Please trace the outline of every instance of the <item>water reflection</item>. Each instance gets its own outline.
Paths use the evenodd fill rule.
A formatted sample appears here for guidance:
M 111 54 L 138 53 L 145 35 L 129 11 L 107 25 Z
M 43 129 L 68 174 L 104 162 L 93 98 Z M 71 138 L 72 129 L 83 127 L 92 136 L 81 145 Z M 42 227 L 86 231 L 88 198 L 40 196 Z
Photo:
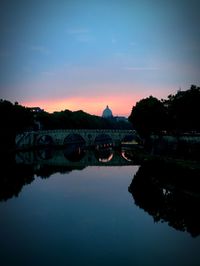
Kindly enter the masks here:
M 191 168 L 173 163 L 168 163 L 158 160 L 145 162 L 141 165 L 138 171 L 135 175 L 131 184 L 130 183 L 129 191 L 133 197 L 136 205 L 148 212 L 153 217 L 155 222 L 166 222 L 175 229 L 189 232 L 194 238 L 200 234 L 200 219 L 199 215 L 200 203 L 200 170 L 198 169 Z
M 85 155 L 85 149 L 80 147 L 79 145 L 74 144 L 70 144 L 64 147 L 66 148 L 63 151 L 63 153 L 67 160 L 71 161 L 72 162 L 78 162 L 82 160 Z
M 97 149 L 95 152 L 95 156 L 99 162 L 103 163 L 107 163 L 111 161 L 112 161 L 114 154 L 114 150 L 113 152 L 112 148 L 103 148 L 101 149 Z
M 29 164 L 36 164 L 41 166 L 45 164 L 50 165 L 77 167 L 96 166 L 107 165 L 111 166 L 120 165 L 131 165 L 133 164 L 132 160 L 125 156 L 124 155 L 124 151 L 113 150 L 111 147 L 104 147 L 100 149 L 90 150 L 86 150 L 86 149 L 76 145 L 71 145 L 66 147 L 63 149 L 43 149 L 35 151 L 18 152 L 16 155 L 16 163 Z
M 22 188 L 25 184 L 30 184 L 34 179 L 34 168 L 30 165 L 26 164 L 28 165 L 16 164 L 15 162 L 14 155 L 12 156 L 4 156 L 0 157 L 1 164 L 1 168 L 0 189 L 0 201 L 4 201 L 14 196 L 18 196 Z
M 159 160 L 150 160 L 142 162 L 129 187 L 129 191 L 132 195 L 136 205 L 145 210 L 148 214 L 152 216 L 155 222 L 166 222 L 175 229 L 188 232 L 194 237 L 200 235 L 200 219 L 198 213 L 200 206 L 200 169 L 197 167 L 188 167 L 172 162 L 166 162 Z M 69 173 L 75 170 L 81 170 L 89 166 L 122 166 L 138 164 L 138 159 L 133 161 L 133 156 L 126 150 L 117 151 L 107 147 L 102 149 L 92 150 L 86 150 L 77 146 L 71 147 L 66 147 L 62 150 L 43 149 L 35 151 L 20 152 L 8 158 L 3 156 L 1 159 L 1 170 L 3 174 L 0 180 L 0 201 L 5 201 L 15 196 L 18 196 L 24 185 L 29 184 L 37 177 L 48 178 L 55 173 Z
M 52 148 L 49 147 L 48 149 L 48 147 L 44 149 L 40 149 L 36 150 L 37 157 L 43 160 L 49 159 L 53 157 L 53 152 Z M 21 153 L 22 159 L 23 157 L 23 153 Z M 20 153 L 17 154 L 20 156 Z
M 122 157 L 122 152 L 120 151 L 113 150 L 109 147 L 103 148 L 96 150 L 87 150 L 83 147 L 79 147 L 81 146 L 74 144 L 72 145 L 66 145 L 64 149 L 57 150 L 50 148 L 45 149 L 41 149 L 33 151 L 19 152 L 15 155 L 14 154 L 8 157 L 2 156 L 1 160 L 1 170 L 3 174 L 0 180 L 0 201 L 4 200 L 4 201 L 14 196 L 18 196 L 22 188 L 25 184 L 29 184 L 36 178 L 34 177 L 48 178 L 55 173 L 69 173 L 74 170 L 81 170 L 88 166 L 112 166 L 133 165 L 133 162 Z

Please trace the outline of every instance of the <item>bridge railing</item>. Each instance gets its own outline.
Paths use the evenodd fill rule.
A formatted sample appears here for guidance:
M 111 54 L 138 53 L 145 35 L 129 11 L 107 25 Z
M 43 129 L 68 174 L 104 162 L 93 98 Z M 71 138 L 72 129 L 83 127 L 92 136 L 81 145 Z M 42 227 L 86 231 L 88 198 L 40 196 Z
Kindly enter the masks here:
M 132 133 L 136 134 L 136 131 L 135 130 L 131 130 L 115 129 L 55 129 L 51 130 L 44 130 L 34 131 L 30 132 L 29 130 L 29 133 L 35 133 L 42 134 L 49 133 L 66 132 L 95 132 L 95 133 L 98 132 L 98 133 L 100 132 L 104 133 L 102 132 L 113 133 Z

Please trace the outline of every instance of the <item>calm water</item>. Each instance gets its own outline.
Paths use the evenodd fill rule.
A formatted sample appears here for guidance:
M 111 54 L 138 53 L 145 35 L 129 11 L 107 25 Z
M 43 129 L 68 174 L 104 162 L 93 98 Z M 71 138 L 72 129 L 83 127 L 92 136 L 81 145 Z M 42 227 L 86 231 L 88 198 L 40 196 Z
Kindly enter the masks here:
M 73 160 L 65 166 L 61 165 L 62 158 L 58 156 L 56 160 L 57 164 L 53 171 L 50 165 L 51 156 L 42 155 L 40 160 L 34 161 L 34 166 L 30 176 L 30 169 L 25 172 L 24 183 L 30 183 L 22 186 L 16 184 L 16 179 L 20 179 L 24 175 L 13 174 L 13 181 L 19 188 L 17 192 L 6 192 L 0 203 L 0 260 L 2 266 L 53 265 L 135 265 L 200 265 L 200 235 L 192 237 L 190 233 L 177 230 L 166 222 L 154 222 L 153 216 L 136 204 L 132 195 L 128 190 L 134 176 L 138 172 L 139 166 L 128 163 L 114 166 L 104 161 L 105 166 L 100 164 L 95 166 L 94 158 L 90 165 L 76 164 Z M 9 188 L 14 191 L 10 183 Z M 24 156 L 30 159 L 31 155 Z M 41 167 L 45 168 L 42 172 Z M 43 157 L 47 159 L 42 161 Z M 29 162 L 31 166 L 33 162 Z M 18 194 L 17 198 L 14 194 Z

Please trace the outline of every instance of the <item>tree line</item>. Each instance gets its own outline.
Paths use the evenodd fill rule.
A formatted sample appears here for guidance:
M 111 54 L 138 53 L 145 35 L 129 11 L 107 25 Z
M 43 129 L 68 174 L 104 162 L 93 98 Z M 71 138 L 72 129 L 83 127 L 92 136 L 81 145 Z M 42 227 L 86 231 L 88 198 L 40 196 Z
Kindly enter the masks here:
M 153 96 L 140 100 L 132 109 L 132 111 L 129 117 L 129 121 L 133 124 L 133 126 L 138 132 L 141 136 L 146 137 L 153 133 L 158 134 L 163 133 L 176 134 L 187 133 L 200 132 L 200 87 L 191 84 L 191 88 L 185 91 L 180 90 L 174 95 L 169 95 L 167 99 L 163 99 L 159 100 Z

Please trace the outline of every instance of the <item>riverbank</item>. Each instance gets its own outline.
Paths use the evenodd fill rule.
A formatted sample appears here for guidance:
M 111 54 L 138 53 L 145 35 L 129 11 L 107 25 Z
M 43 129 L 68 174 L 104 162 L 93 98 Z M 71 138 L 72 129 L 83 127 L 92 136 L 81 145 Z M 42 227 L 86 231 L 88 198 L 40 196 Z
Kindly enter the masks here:
M 176 164 L 183 167 L 200 170 L 200 161 L 199 157 L 192 156 L 191 158 L 187 157 L 187 158 L 173 154 L 165 153 L 167 154 L 157 154 L 153 152 L 152 151 L 152 150 L 145 149 L 143 146 L 135 145 L 136 146 L 132 146 L 129 148 L 126 147 L 125 151 L 127 156 L 130 160 L 138 162 L 138 164 L 140 164 L 144 162 L 149 161 L 153 162 L 154 161 L 172 164 Z

